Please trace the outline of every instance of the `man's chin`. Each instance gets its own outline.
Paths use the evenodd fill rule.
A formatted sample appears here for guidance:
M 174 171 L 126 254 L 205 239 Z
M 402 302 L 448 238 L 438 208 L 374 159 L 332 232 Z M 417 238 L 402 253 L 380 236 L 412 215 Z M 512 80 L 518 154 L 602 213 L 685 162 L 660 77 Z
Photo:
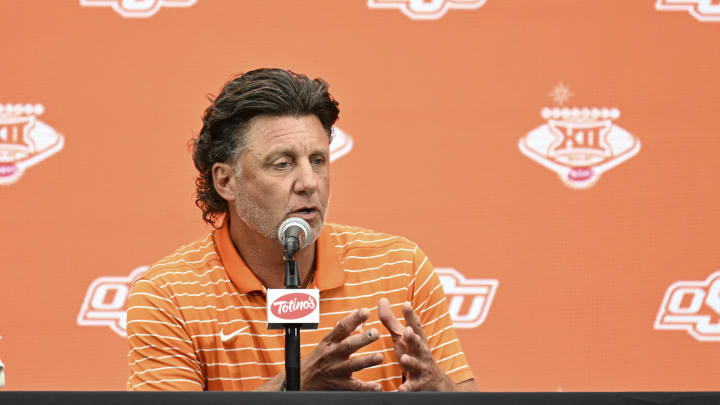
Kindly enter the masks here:
M 318 238 L 321 232 L 324 225 L 323 221 L 322 223 L 321 221 L 317 227 L 312 227 L 312 231 L 313 233 L 311 243 L 314 243 Z
M 311 243 L 314 243 L 318 238 L 324 226 L 324 217 L 319 215 L 318 216 L 313 222 L 309 221 L 312 231 L 311 239 Z

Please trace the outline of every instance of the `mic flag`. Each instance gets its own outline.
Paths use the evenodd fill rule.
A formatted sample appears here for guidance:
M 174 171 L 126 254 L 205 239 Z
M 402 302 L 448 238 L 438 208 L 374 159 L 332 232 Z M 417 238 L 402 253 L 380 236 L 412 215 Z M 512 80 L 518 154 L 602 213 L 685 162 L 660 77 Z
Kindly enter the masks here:
M 319 289 L 267 289 L 267 317 L 268 329 L 278 329 L 288 325 L 293 325 L 301 327 L 303 329 L 316 329 L 319 322 Z

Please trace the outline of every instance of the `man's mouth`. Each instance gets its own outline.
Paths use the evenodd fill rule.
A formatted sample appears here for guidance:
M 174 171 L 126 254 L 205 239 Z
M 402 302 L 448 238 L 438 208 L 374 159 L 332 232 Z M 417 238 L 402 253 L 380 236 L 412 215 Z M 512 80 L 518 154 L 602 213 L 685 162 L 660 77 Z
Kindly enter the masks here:
M 317 209 L 313 207 L 302 207 L 302 208 L 295 210 L 291 212 L 290 213 L 291 216 L 296 216 L 301 217 L 307 219 L 307 217 L 313 217 L 319 213 L 318 209 Z

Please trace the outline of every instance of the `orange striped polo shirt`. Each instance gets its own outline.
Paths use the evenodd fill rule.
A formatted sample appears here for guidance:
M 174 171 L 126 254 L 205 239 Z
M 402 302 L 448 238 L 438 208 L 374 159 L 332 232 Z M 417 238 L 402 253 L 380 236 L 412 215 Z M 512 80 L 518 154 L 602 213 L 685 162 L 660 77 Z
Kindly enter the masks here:
M 252 390 L 284 370 L 284 330 L 267 330 L 265 288 L 244 263 L 234 246 L 226 224 L 201 240 L 185 246 L 154 264 L 134 283 L 129 297 L 127 319 L 129 375 L 127 390 Z M 401 369 L 395 356 L 391 337 L 378 318 L 377 303 L 382 296 L 387 298 L 396 317 L 403 323 L 402 304 L 408 300 L 420 318 L 435 359 L 456 383 L 474 378 L 453 328 L 441 284 L 424 252 L 415 244 L 403 238 L 354 227 L 326 224 L 317 240 L 315 277 L 309 288 L 320 289 L 320 322 L 317 330 L 301 330 L 301 357 L 306 356 L 337 323 L 354 309 L 365 307 L 370 310 L 370 317 L 361 328 L 377 328 L 381 337 L 352 355 L 380 353 L 384 356 L 381 364 L 354 373 L 353 378 L 380 383 L 385 391 L 396 390 L 401 383 Z

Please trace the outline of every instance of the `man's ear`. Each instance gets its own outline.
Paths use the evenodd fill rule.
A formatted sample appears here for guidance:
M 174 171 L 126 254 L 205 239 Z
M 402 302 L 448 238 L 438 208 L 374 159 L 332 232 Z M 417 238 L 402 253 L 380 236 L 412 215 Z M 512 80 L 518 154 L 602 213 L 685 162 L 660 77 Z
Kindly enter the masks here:
M 221 197 L 227 201 L 233 201 L 236 195 L 236 191 L 235 189 L 236 185 L 234 173 L 234 169 L 226 163 L 215 163 L 212 168 L 212 176 L 215 190 Z

